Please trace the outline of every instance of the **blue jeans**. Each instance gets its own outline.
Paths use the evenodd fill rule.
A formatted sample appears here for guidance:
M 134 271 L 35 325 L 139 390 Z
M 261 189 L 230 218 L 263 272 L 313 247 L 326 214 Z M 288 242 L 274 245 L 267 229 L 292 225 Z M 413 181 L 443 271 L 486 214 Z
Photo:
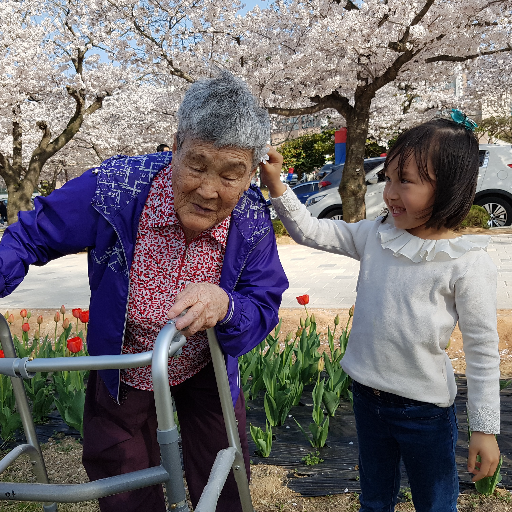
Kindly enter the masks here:
M 455 460 L 455 448 L 457 440 L 457 424 L 454 405 L 444 408 L 372 389 L 353 381 L 353 402 L 359 446 L 359 466 L 361 489 L 360 501 L 361 505 L 360 512 L 394 512 L 400 485 L 400 459 L 402 459 L 408 476 L 412 497 L 416 512 L 456 512 L 457 499 L 459 490 L 457 470 Z

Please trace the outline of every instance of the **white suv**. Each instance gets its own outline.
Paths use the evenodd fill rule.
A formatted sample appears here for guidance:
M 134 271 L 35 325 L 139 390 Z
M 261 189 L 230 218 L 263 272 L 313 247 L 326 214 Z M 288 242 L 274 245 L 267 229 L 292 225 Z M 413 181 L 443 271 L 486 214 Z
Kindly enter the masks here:
M 474 204 L 483 206 L 489 213 L 491 217 L 489 223 L 489 227 L 498 227 L 512 225 L 512 145 L 480 145 L 480 165 Z M 342 206 L 338 188 L 321 191 L 307 199 L 306 205 L 313 216 L 320 218 L 327 218 L 342 219 Z M 383 168 L 382 164 L 366 174 L 367 190 L 365 198 L 366 208 L 366 215 L 368 219 L 375 219 L 385 207 L 382 194 L 385 183 L 379 180 L 379 173 Z

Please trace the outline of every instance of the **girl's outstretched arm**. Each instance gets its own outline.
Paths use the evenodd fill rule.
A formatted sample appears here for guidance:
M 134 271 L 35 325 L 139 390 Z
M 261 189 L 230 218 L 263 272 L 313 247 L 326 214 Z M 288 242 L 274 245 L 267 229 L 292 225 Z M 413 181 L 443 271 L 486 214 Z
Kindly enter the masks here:
M 275 198 L 281 196 L 286 190 L 286 185 L 281 182 L 280 178 L 283 161 L 283 157 L 274 148 L 270 147 L 268 153 L 269 160 L 264 163 L 260 164 L 261 179 L 263 184 L 266 185 L 271 196 Z
M 471 479 L 474 482 L 493 475 L 498 465 L 500 457 L 500 451 L 494 434 L 488 434 L 481 432 L 472 432 L 469 445 L 468 466 L 468 471 L 476 476 Z M 477 462 L 477 455 L 480 455 L 480 462 Z

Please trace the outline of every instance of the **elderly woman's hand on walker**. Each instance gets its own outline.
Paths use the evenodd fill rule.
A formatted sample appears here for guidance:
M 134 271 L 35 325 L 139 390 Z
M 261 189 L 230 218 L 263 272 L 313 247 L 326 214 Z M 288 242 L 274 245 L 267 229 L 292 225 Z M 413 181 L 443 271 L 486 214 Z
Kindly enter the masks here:
M 188 311 L 181 317 L 177 319 L 175 324 L 177 329 L 182 331 L 184 335 L 188 337 L 200 331 L 213 327 L 226 316 L 229 305 L 229 299 L 227 294 L 223 289 L 216 285 L 209 283 L 191 283 L 182 292 L 177 295 L 176 300 L 174 304 L 168 313 L 168 318 L 173 319 L 177 317 L 188 308 Z

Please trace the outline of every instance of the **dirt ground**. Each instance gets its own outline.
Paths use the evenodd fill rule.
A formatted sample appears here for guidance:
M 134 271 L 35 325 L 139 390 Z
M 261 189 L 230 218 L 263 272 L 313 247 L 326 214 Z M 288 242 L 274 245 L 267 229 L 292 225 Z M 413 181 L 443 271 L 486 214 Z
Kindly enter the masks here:
M 289 471 L 281 467 L 265 465 L 252 466 L 251 493 L 255 512 L 356 512 L 359 508 L 358 496 L 353 493 L 312 498 L 306 498 L 289 489 L 286 485 Z M 42 446 L 50 481 L 54 483 L 82 483 L 88 480 L 81 462 L 81 445 L 73 438 L 56 438 Z M 473 493 L 463 494 L 459 497 L 459 512 L 512 512 L 512 502 L 508 491 L 500 489 L 495 496 L 483 497 Z M 34 481 L 27 458 L 22 457 L 0 476 L 0 480 L 27 482 Z M 41 505 L 17 502 L 0 502 L 0 510 L 7 512 L 33 512 L 41 510 Z M 100 512 L 96 501 L 77 504 L 59 504 L 59 512 Z M 414 506 L 409 502 L 398 503 L 396 512 L 414 512 Z
M 328 496 L 317 498 L 305 498 L 291 490 L 286 485 L 289 473 L 287 469 L 275 466 L 257 465 L 252 468 L 251 491 L 255 512 L 356 512 L 359 508 L 357 494 L 347 494 Z M 50 480 L 56 483 L 76 483 L 88 481 L 81 462 L 81 445 L 75 440 L 70 438 L 58 439 L 49 440 L 43 447 Z M 512 512 L 512 502 L 510 492 L 504 489 L 499 489 L 495 496 L 483 497 L 473 493 L 462 494 L 459 499 L 459 512 Z M 498 310 L 499 349 L 501 358 L 500 370 L 503 378 L 512 378 L 512 310 Z M 348 321 L 348 309 L 316 309 L 310 308 L 309 312 L 314 314 L 322 342 L 322 348 L 327 349 L 327 326 L 334 327 L 334 317 L 339 313 L 340 319 L 338 330 Z M 447 350 L 456 373 L 465 373 L 465 362 L 460 331 L 456 328 L 451 338 L 450 345 Z M 47 333 L 53 340 L 55 329 L 54 315 L 56 310 L 31 310 L 32 315 L 29 321 L 32 334 L 38 327 L 36 320 L 39 315 L 43 316 L 40 332 L 43 337 Z M 292 309 L 282 309 L 279 314 L 282 319 L 282 340 L 288 332 L 295 333 L 299 324 L 299 319 L 306 317 L 304 309 L 299 307 Z M 33 481 L 29 464 L 23 457 L 0 476 L 0 480 L 9 481 Z M 100 512 L 96 502 L 59 505 L 59 512 Z M 0 502 L 0 511 L 41 511 L 40 505 L 15 502 Z M 11 327 L 12 333 L 21 336 L 21 318 L 18 310 L 11 312 L 15 320 Z M 395 509 L 399 512 L 415 512 L 412 503 L 399 503 Z M 489 230 L 470 229 L 463 232 L 490 234 Z M 278 243 L 295 243 L 288 237 L 281 237 Z M 76 327 L 76 321 L 69 311 L 66 315 Z M 62 331 L 62 314 L 56 335 Z M 504 234 L 512 234 L 512 229 L 498 231 Z M 78 331 L 83 330 L 83 326 L 79 321 Z
M 252 468 L 251 491 L 255 512 L 356 512 L 359 508 L 358 496 L 352 493 L 314 498 L 306 498 L 289 489 L 286 485 L 289 474 L 287 469 L 275 466 L 257 465 Z M 55 483 L 78 483 L 88 481 L 81 461 L 81 445 L 72 438 L 56 438 L 43 445 L 44 454 L 50 480 Z M 491 497 L 483 497 L 474 493 L 461 495 L 459 499 L 459 512 L 512 512 L 512 502 L 510 492 L 504 489 L 499 489 L 496 495 Z M 498 315 L 498 328 L 500 336 L 501 372 L 503 377 L 512 377 L 512 350 L 509 346 L 512 342 L 512 310 L 499 310 Z M 339 313 L 340 319 L 340 327 L 345 326 L 348 319 L 348 309 L 309 309 L 310 313 L 314 314 L 322 342 L 322 348 L 327 349 L 327 326 L 334 327 L 334 317 Z M 0 476 L 0 480 L 11 481 L 34 481 L 28 461 L 23 457 Z M 41 336 L 47 334 L 53 339 L 55 327 L 54 310 L 31 310 L 32 315 L 29 321 L 32 334 L 38 325 L 36 320 L 39 315 L 43 316 L 41 327 Z M 282 309 L 279 314 L 282 319 L 282 340 L 288 332 L 295 333 L 301 317 L 305 319 L 305 312 L 301 307 L 293 309 Z M 457 328 L 453 334 L 448 352 L 457 373 L 464 373 L 465 365 L 460 332 Z M 78 504 L 67 504 L 59 505 L 59 512 L 100 512 L 96 501 Z M 41 511 L 40 505 L 15 502 L 0 502 L 0 511 Z M 13 333 L 21 337 L 21 318 L 18 310 L 9 312 L 16 318 L 11 327 Z M 414 512 L 414 505 L 408 501 L 397 505 L 396 512 Z M 57 334 L 61 333 L 61 317 Z M 79 322 L 78 331 L 84 328 Z M 65 315 L 71 319 L 71 313 Z

